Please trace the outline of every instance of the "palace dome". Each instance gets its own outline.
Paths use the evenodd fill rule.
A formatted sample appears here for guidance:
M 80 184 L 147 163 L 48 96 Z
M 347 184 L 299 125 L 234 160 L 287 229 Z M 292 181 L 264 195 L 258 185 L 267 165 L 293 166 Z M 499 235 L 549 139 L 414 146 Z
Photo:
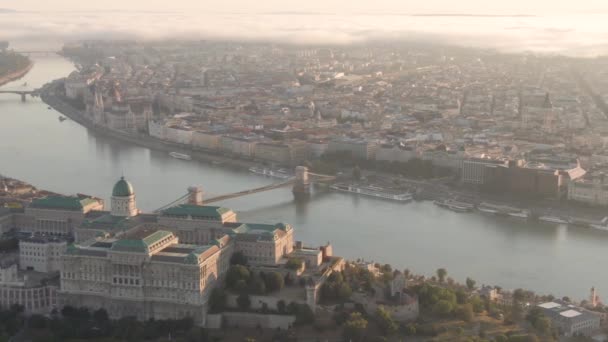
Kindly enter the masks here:
M 128 197 L 134 194 L 133 188 L 131 184 L 122 177 L 121 178 L 114 186 L 112 192 L 112 196 L 117 197 Z

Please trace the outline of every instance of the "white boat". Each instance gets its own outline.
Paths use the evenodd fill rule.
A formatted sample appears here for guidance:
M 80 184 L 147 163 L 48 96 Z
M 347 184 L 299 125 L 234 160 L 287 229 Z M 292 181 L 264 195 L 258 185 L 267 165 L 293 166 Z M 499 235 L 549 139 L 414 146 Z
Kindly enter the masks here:
M 282 179 L 288 179 L 293 177 L 287 170 L 283 169 L 274 170 L 267 168 L 256 167 L 252 167 L 248 169 L 250 170 L 249 171 L 255 174 Z
M 402 202 L 407 202 L 413 200 L 413 196 L 411 192 L 401 193 L 392 193 L 385 190 L 385 189 L 374 186 L 359 186 L 347 184 L 335 184 L 330 187 L 331 189 L 344 192 L 348 192 L 373 197 L 385 199 Z
M 591 224 L 590 227 L 594 229 L 605 231 L 608 231 L 608 225 L 602 224 Z
M 538 219 L 539 221 L 549 223 L 566 224 L 569 222 L 565 220 L 560 218 L 561 217 L 549 216 L 540 216 Z
M 508 216 L 520 219 L 528 219 L 529 217 L 529 213 L 525 211 L 520 211 L 522 212 L 512 212 L 508 213 Z
M 483 213 L 490 214 L 496 214 L 499 212 L 496 210 L 492 209 L 481 206 L 478 206 L 477 209 L 478 210 Z
M 189 155 L 176 152 L 170 152 L 169 155 L 173 157 L 173 158 L 185 160 L 190 160 L 193 158 Z
M 435 204 L 441 207 L 443 207 L 456 212 L 468 212 L 472 211 L 474 207 L 472 204 L 450 200 L 445 200 L 443 201 L 434 201 Z

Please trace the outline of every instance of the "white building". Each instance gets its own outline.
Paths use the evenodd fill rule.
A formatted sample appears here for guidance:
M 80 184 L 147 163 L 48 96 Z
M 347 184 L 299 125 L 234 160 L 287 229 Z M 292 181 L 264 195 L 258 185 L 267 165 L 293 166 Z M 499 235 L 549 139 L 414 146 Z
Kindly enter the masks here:
M 33 236 L 19 241 L 19 267 L 23 270 L 31 270 L 45 273 L 58 272 L 60 269 L 60 257 L 67 249 L 67 243 L 65 239 L 55 238 L 44 236 Z
M 608 183 L 607 185 L 602 177 L 598 177 L 593 179 L 578 179 L 568 183 L 568 200 L 599 206 L 608 206 Z
M 582 335 L 589 336 L 600 328 L 601 315 L 569 304 L 555 301 L 556 302 L 549 302 L 538 305 L 546 316 L 552 321 L 552 325 L 559 330 L 560 334 L 567 336 Z

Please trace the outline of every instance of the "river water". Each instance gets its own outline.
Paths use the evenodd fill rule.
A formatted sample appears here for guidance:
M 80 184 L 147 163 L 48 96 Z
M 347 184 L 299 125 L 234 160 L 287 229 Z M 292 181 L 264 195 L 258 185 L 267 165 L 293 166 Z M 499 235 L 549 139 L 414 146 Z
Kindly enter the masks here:
M 243 221 L 271 223 L 284 222 L 292 224 L 296 230 L 296 238 L 314 246 L 330 241 L 336 254 L 351 258 L 363 258 L 430 275 L 438 268 L 445 267 L 451 277 L 462 282 L 469 275 L 480 284 L 496 284 L 508 289 L 523 287 L 539 292 L 584 299 L 592 285 L 608 294 L 608 273 L 605 269 L 607 259 L 608 233 L 581 228 L 523 222 L 486 216 L 477 213 L 459 214 L 437 207 L 430 202 L 396 203 L 368 198 L 358 198 L 348 194 L 317 191 L 308 203 L 294 203 L 290 189 L 280 189 L 220 203 L 236 210 Z M 115 141 L 99 136 L 70 120 L 59 122 L 57 112 L 49 109 L 38 99 L 28 98 L 24 104 L 17 95 L 0 95 L 0 174 L 24 180 L 40 188 L 67 194 L 86 193 L 107 199 L 116 180 L 123 174 L 134 184 L 139 209 L 151 211 L 181 196 L 189 185 L 201 185 L 208 196 L 222 194 L 269 184 L 272 180 L 241 171 L 228 169 L 201 162 L 176 160 L 164 153 Z M 36 88 L 51 80 L 68 75 L 75 68 L 59 56 L 34 57 L 36 65 L 24 79 L 5 85 L 1 89 L 21 89 Z

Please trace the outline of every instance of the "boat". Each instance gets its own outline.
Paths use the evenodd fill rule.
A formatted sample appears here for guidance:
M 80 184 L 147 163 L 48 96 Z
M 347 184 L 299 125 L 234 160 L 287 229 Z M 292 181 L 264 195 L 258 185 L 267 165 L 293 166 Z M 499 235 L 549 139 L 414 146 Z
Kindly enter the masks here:
M 62 122 L 66 120 L 67 120 L 67 118 L 63 116 L 59 116 L 58 118 L 60 122 Z
M 221 165 L 225 162 L 217 160 L 214 160 L 210 163 L 213 165 Z
M 567 223 L 569 222 L 565 220 L 555 216 L 540 216 L 538 219 L 539 221 L 547 223 L 568 224 Z
M 445 200 L 441 201 L 434 201 L 435 204 L 441 207 L 457 212 L 469 212 L 473 210 L 474 206 L 471 204 L 463 202 L 456 201 L 454 200 Z
M 371 185 L 364 186 L 364 185 L 359 186 L 350 184 L 338 183 L 330 186 L 330 190 L 331 189 L 344 192 L 348 192 L 367 196 L 396 201 L 403 202 L 408 202 L 413 200 L 413 196 L 411 192 L 399 193 L 392 193 L 386 189 Z
M 185 160 L 190 160 L 193 158 L 189 155 L 176 152 L 170 152 L 169 155 L 173 157 L 173 158 Z
M 590 224 L 589 227 L 595 229 L 604 231 L 608 231 L 608 225 L 604 224 Z
M 47 109 L 50 110 L 52 109 L 51 106 L 47 106 Z
M 288 179 L 293 177 L 293 175 L 288 172 L 288 171 L 284 169 L 280 169 L 274 170 L 269 168 L 255 167 L 251 167 L 250 166 L 249 171 L 255 174 L 276 178 L 283 179 Z
M 477 210 L 481 212 L 486 214 L 490 214 L 494 215 L 499 213 L 499 211 L 490 207 L 484 203 L 481 203 L 481 204 L 477 206 Z
M 521 211 L 519 212 L 511 212 L 507 214 L 510 217 L 512 217 L 520 219 L 528 219 L 530 215 L 528 211 Z

